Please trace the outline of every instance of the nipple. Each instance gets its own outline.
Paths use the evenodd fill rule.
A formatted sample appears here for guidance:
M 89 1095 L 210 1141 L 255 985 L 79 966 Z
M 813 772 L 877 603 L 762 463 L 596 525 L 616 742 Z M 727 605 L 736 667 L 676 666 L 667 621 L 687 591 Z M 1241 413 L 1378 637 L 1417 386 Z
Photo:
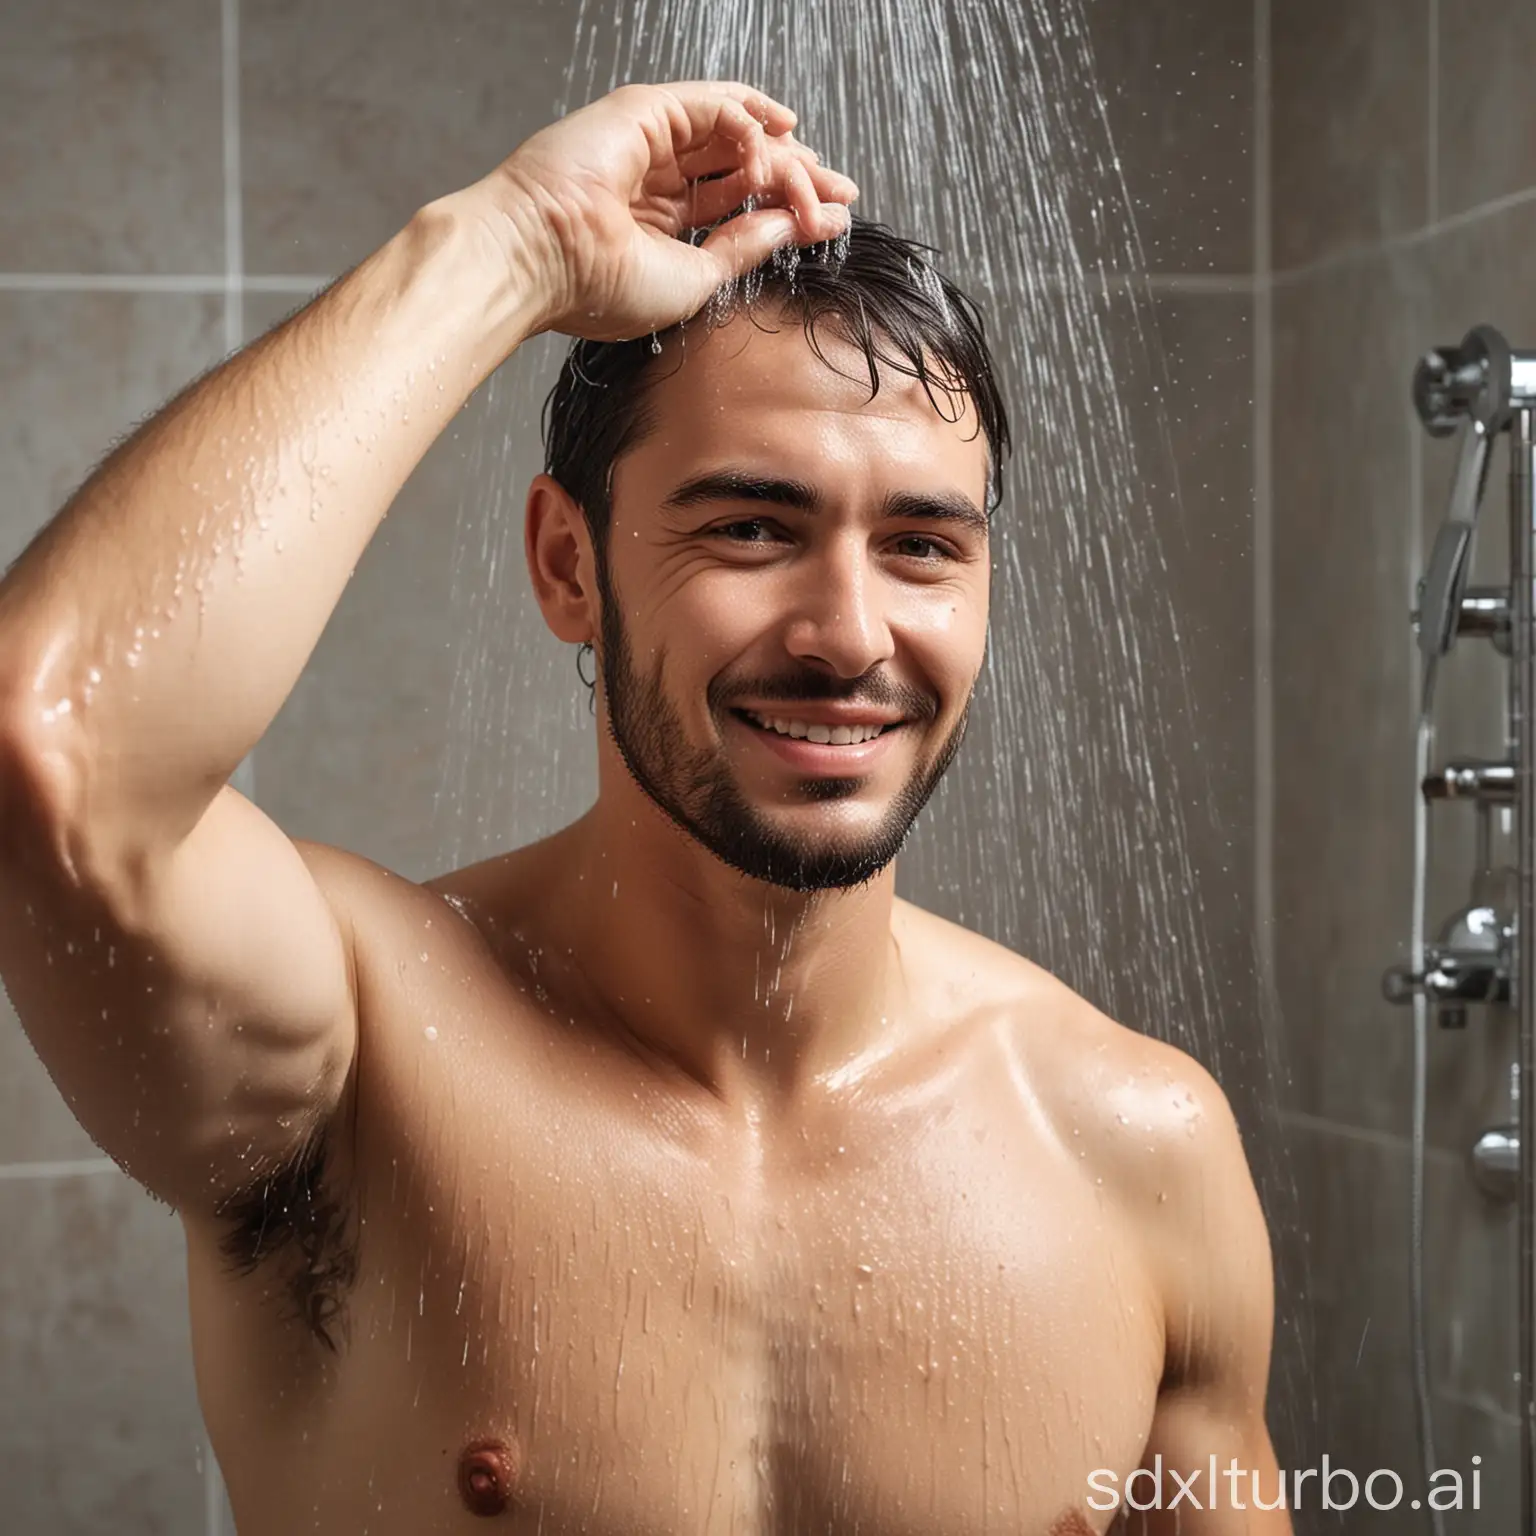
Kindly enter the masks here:
M 465 1506 L 475 1515 L 492 1516 L 503 1513 L 511 1500 L 519 1468 L 516 1454 L 506 1442 L 496 1439 L 485 1439 L 470 1443 L 461 1454 L 458 1466 L 458 1489 Z

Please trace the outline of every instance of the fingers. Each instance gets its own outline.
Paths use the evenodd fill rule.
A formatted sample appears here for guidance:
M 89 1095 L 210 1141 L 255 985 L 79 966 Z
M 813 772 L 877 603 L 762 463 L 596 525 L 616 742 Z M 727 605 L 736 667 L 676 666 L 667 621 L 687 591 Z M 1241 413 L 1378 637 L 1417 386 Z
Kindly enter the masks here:
M 699 250 L 713 261 L 717 269 L 714 281 L 717 285 L 748 273 L 765 261 L 778 248 L 795 242 L 800 232 L 796 218 L 789 210 L 776 209 L 751 212 L 735 218 L 711 233 Z
M 753 213 L 736 216 L 717 234 L 729 236 L 725 242 L 713 241 L 714 252 L 734 266 L 736 258 L 762 260 L 777 246 L 792 240 L 807 244 L 833 238 L 848 227 L 847 207 L 859 194 L 853 181 L 821 163 L 815 151 L 794 137 L 795 114 L 768 96 L 738 82 L 686 82 L 658 89 L 651 97 L 664 103 L 672 138 L 670 165 L 655 161 L 646 187 L 678 229 L 716 224 L 751 202 Z
M 858 188 L 846 177 L 821 165 L 804 160 L 778 162 L 765 181 L 741 168 L 711 179 L 695 181 L 680 201 L 682 227 L 710 225 L 739 208 L 751 197 L 757 207 L 785 206 L 794 210 L 804 219 L 814 218 L 823 203 L 849 204 L 858 197 Z
M 770 134 L 784 134 L 793 129 L 799 119 L 793 110 L 751 86 L 735 81 L 689 81 L 670 84 L 664 88 L 677 98 L 693 117 L 695 108 L 707 112 L 710 105 L 724 98 L 736 102 Z
M 694 183 L 681 200 L 682 216 L 679 221 L 679 228 L 698 228 L 714 224 L 742 206 L 753 192 L 753 182 L 746 172 L 738 170 L 728 175 Z
M 697 226 L 713 223 L 743 205 L 750 196 L 758 207 L 783 206 L 796 212 L 805 227 L 817 223 L 823 203 L 849 204 L 858 197 L 858 188 L 849 178 L 821 164 L 814 151 L 787 135 L 759 139 L 750 135 L 730 141 L 719 140 L 679 162 L 678 169 L 692 184 L 679 201 L 682 223 Z
M 740 277 L 765 261 L 777 249 L 790 244 L 807 245 L 833 239 L 847 228 L 850 215 L 845 207 L 836 204 L 818 205 L 819 213 L 808 226 L 792 208 L 757 210 L 739 215 L 714 230 L 698 249 L 713 261 L 717 269 L 717 284 Z
M 834 170 L 817 164 L 808 168 L 810 179 L 821 201 L 849 204 L 859 198 L 859 189 L 852 179 Z
M 748 87 L 727 83 L 718 85 L 669 87 L 663 93 L 674 110 L 674 161 L 685 179 L 694 179 L 740 166 L 753 167 L 761 184 L 769 179 L 770 159 L 779 152 L 792 153 L 811 165 L 820 163 L 816 151 L 795 139 L 792 129 L 796 118 L 791 111 Z
M 772 156 L 764 126 L 739 102 L 728 101 L 720 104 L 711 137 L 721 149 L 734 153 L 734 159 L 757 183 L 765 183 L 772 179 Z

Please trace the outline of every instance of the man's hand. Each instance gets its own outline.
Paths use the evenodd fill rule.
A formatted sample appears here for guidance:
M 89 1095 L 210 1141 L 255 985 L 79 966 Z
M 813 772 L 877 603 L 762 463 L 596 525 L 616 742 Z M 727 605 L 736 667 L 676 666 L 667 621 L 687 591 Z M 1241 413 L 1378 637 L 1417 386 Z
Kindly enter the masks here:
M 781 245 L 823 242 L 845 231 L 857 189 L 849 179 L 821 165 L 815 153 L 793 138 L 794 112 L 742 83 L 693 83 L 624 86 L 534 135 L 493 173 L 470 189 L 506 243 L 509 257 L 534 285 L 539 302 L 538 327 L 596 340 L 627 339 L 669 327 L 700 309 L 721 284 L 754 268 Z M 683 231 L 724 220 L 699 247 L 676 238 Z

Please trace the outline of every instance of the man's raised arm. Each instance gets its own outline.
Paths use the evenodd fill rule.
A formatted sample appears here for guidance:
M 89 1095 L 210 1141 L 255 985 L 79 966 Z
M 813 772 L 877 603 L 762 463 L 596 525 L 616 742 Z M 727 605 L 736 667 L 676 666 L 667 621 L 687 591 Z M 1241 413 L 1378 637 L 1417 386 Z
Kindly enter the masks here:
M 695 312 L 721 282 L 758 264 L 776 245 L 825 239 L 844 228 L 850 187 L 792 139 L 793 113 L 744 86 L 626 87 L 536 135 L 485 179 L 422 208 L 403 231 L 299 314 L 183 392 L 109 457 L 0 581 L 0 974 L 33 1043 L 82 1125 L 131 1173 L 172 1204 L 206 1204 L 295 1147 L 336 1102 L 353 1057 L 357 1021 L 345 915 L 327 893 L 336 857 L 301 849 L 225 783 L 292 690 L 363 551 L 407 476 L 477 385 L 528 335 L 543 328 L 606 336 L 645 334 Z M 700 248 L 673 238 L 686 225 L 728 216 L 752 194 L 765 206 L 731 219 Z

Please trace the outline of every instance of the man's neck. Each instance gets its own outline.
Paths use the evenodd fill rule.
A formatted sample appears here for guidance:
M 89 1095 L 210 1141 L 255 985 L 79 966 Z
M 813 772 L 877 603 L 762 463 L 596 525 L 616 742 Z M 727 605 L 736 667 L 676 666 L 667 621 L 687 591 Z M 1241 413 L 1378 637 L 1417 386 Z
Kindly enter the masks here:
M 904 991 L 892 924 L 894 864 L 861 887 L 804 894 L 766 884 L 735 871 L 685 835 L 647 800 L 640 808 L 608 798 L 560 834 L 555 889 L 548 892 L 545 911 L 599 1003 L 604 1020 L 659 1063 L 689 1076 L 728 1102 L 782 1103 L 835 1077 L 850 1077 L 885 1054 L 899 1030 Z

